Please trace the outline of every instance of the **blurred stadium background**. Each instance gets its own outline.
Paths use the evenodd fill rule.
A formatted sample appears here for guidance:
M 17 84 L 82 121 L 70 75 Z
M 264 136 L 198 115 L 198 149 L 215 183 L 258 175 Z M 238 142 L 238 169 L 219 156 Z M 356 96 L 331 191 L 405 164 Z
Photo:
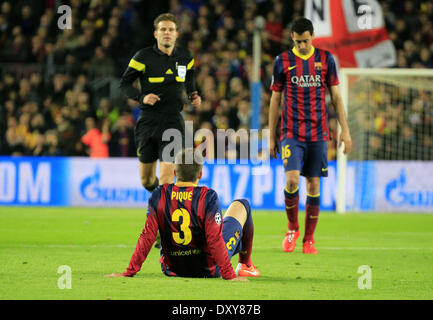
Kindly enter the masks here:
M 305 14 L 306 5 L 334 5 L 340 1 L 293 1 L 263 0 L 247 1 L 185 0 L 159 1 L 150 5 L 147 1 L 134 0 L 2 1 L 0 9 L 0 153 L 14 165 L 3 164 L 0 202 L 4 204 L 25 204 L 24 199 L 33 199 L 30 204 L 59 205 L 52 198 L 63 198 L 54 191 L 67 188 L 50 183 L 53 197 L 47 202 L 35 193 L 44 194 L 44 190 L 36 190 L 33 197 L 19 194 L 19 185 L 25 184 L 21 189 L 43 188 L 42 176 L 38 181 L 38 158 L 33 158 L 28 183 L 20 181 L 21 157 L 81 157 L 117 159 L 135 157 L 133 126 L 140 112 L 135 101 L 125 99 L 118 87 L 120 77 L 133 54 L 139 49 L 153 44 L 153 20 L 159 13 L 172 12 L 178 18 L 180 29 L 179 45 L 188 47 L 194 55 L 198 86 L 203 100 L 201 107 L 195 110 L 185 99 L 184 120 L 194 120 L 193 132 L 202 129 L 233 129 L 238 136 L 233 135 L 233 145 L 226 144 L 225 158 L 240 160 L 239 141 L 248 138 L 239 130 L 254 127 L 267 128 L 273 60 L 277 54 L 291 47 L 290 21 Z M 351 97 L 348 115 L 356 150 L 349 156 L 349 170 L 353 160 L 424 160 L 423 168 L 432 176 L 433 144 L 433 112 L 431 76 L 408 81 L 408 76 L 394 79 L 390 77 L 370 78 L 365 81 L 349 80 L 351 85 L 344 93 Z M 392 43 L 393 57 L 388 63 L 392 69 L 428 69 L 433 67 L 433 4 L 429 1 L 390 0 L 378 1 L 354 1 L 358 9 L 362 3 L 380 5 L 376 12 Z M 252 184 L 232 168 L 216 172 L 211 168 L 203 181 L 222 193 L 224 205 L 235 195 L 256 198 L 256 194 L 263 194 L 254 206 L 258 208 L 282 208 L 281 184 L 281 165 L 272 166 L 273 179 L 255 180 Z M 329 141 L 330 178 L 324 180 L 322 209 L 335 211 L 337 140 L 337 124 L 334 111 L 329 107 L 329 123 L 334 139 Z M 383 209 L 372 204 L 371 176 L 376 174 L 364 164 L 360 180 L 350 169 L 344 179 L 352 178 L 349 189 L 354 194 L 363 194 L 369 189 L 368 195 L 354 199 L 347 209 Z M 261 32 L 261 49 L 259 109 L 253 110 L 252 91 L 254 18 L 263 16 L 266 24 Z M 431 211 L 433 206 L 432 185 L 424 182 L 426 174 L 418 174 L 421 178 L 410 184 L 406 178 L 404 184 L 422 186 L 409 197 L 421 197 L 427 205 L 415 206 L 414 210 Z M 63 4 L 69 5 L 72 13 L 72 29 L 59 30 L 58 23 L 61 15 L 56 9 Z M 129 171 L 135 187 L 127 192 L 136 194 L 142 192 L 140 206 L 148 197 L 135 179 L 134 167 Z M 238 181 L 240 185 L 229 191 L 216 176 Z M 215 158 L 217 141 L 208 141 L 207 159 Z M 347 55 L 335 55 L 341 66 L 358 67 L 356 63 L 346 61 Z M 105 168 L 96 168 L 87 174 L 102 179 Z M 397 179 L 403 187 L 400 170 L 387 180 Z M 101 137 L 90 143 L 84 138 L 86 134 Z M 394 202 L 407 202 L 405 197 L 396 194 Z M 259 125 L 252 123 L 253 116 L 259 114 Z M 7 183 L 7 178 L 18 177 L 16 183 Z M 405 211 L 408 206 L 400 205 L 395 210 Z M 332 39 L 321 43 L 332 47 Z M 97 162 L 103 165 L 109 163 L 115 168 L 115 162 Z M 67 202 L 82 205 L 83 201 Z

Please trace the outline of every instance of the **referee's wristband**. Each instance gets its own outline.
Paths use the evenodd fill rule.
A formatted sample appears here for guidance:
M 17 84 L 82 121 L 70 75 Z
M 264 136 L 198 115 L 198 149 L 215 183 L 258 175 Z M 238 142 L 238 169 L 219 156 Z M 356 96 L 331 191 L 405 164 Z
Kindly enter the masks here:
M 147 95 L 145 94 L 140 94 L 138 98 L 140 100 L 138 100 L 140 104 L 144 104 L 143 99 L 144 101 L 144 97 Z

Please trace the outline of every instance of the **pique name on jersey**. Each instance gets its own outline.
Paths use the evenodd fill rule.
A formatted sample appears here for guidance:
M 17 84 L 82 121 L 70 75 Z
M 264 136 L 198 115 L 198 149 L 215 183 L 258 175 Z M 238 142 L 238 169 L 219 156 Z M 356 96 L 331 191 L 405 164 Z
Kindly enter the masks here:
M 186 200 L 191 201 L 192 199 L 192 191 L 188 192 L 185 191 L 181 192 L 172 191 L 171 196 L 171 200 L 175 199 L 179 201 L 183 201 Z
M 321 75 L 302 75 L 300 76 L 292 76 L 291 78 L 291 82 L 296 84 L 299 87 L 320 87 L 321 85 Z

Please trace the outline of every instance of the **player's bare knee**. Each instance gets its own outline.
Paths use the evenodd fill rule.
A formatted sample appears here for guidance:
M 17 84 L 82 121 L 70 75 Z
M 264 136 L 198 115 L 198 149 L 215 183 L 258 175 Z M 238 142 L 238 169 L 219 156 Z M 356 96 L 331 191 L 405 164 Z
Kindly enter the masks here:
M 234 218 L 239 221 L 242 227 L 243 227 L 247 218 L 247 212 L 245 207 L 242 203 L 238 201 L 233 201 L 227 210 L 224 216 L 225 217 L 229 216 Z
M 290 191 L 288 192 L 293 192 L 298 188 L 299 184 L 299 180 L 300 176 L 298 171 L 289 171 L 287 172 L 286 173 L 286 190 Z
M 146 187 L 150 187 L 155 181 L 155 176 L 141 176 L 141 182 L 142 186 L 146 188 Z
M 307 194 L 314 195 L 316 195 L 320 193 L 320 178 L 308 177 L 306 177 L 306 184 Z
M 288 179 L 286 183 L 286 190 L 290 191 L 288 192 L 293 192 L 297 189 L 299 184 L 299 180 L 295 178 L 291 178 L 293 179 Z

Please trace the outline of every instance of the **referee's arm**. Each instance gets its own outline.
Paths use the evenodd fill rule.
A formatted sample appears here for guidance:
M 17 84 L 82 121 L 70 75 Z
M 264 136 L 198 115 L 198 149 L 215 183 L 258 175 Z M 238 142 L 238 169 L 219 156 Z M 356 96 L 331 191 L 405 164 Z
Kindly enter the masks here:
M 189 63 L 187 67 L 187 69 L 185 85 L 188 97 L 191 97 L 192 94 L 197 92 L 195 75 L 194 60 L 193 58 Z
M 201 99 L 199 95 L 198 94 L 196 83 L 195 72 L 194 64 L 194 60 L 193 57 L 187 66 L 187 69 L 185 85 L 187 95 L 191 102 L 194 107 L 198 107 L 201 103 Z
M 127 68 L 121 78 L 119 87 L 123 93 L 129 98 L 138 101 L 139 103 L 143 103 L 143 99 L 144 95 L 138 89 L 133 86 L 134 81 L 138 78 L 144 73 L 145 69 L 145 64 L 141 63 L 139 57 L 139 53 L 138 51 L 130 61 Z

